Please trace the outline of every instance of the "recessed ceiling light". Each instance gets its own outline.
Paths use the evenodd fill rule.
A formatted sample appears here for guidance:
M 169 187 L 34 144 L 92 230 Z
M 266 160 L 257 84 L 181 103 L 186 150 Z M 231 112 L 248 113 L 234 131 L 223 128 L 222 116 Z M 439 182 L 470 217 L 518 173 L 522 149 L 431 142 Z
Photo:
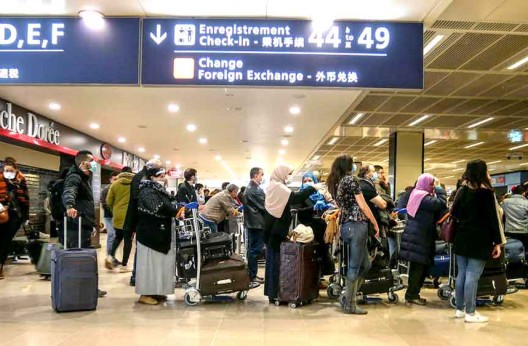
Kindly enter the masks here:
M 282 149 L 281 149 L 278 151 L 280 155 L 285 155 L 286 154 L 286 150 Z
M 332 138 L 328 141 L 327 145 L 334 145 L 339 139 L 338 137 L 334 137 Z
M 178 112 L 180 109 L 179 105 L 171 103 L 171 104 L 168 105 L 168 111 L 172 113 Z
M 156 159 L 160 159 L 160 155 L 156 154 L 152 156 L 154 157 L 152 158 Z
M 381 140 L 375 143 L 375 144 L 373 145 L 377 147 L 382 145 L 388 141 L 388 139 L 381 139 Z
M 429 115 L 424 115 L 410 123 L 408 126 L 415 126 L 422 122 L 430 117 Z
M 171 163 L 170 159 L 169 161 L 168 159 L 165 163 L 167 164 L 165 165 L 170 165 Z
M 423 145 L 425 146 L 428 146 L 433 144 L 437 142 L 437 140 L 432 140 L 427 142 Z
M 50 102 L 52 103 L 48 103 L 50 104 L 48 105 L 51 110 L 59 110 L 61 109 L 61 105 L 55 102 Z
M 528 62 L 528 56 L 520 60 L 508 67 L 507 68 L 508 70 L 512 70 L 517 68 L 523 65 Z
M 118 140 L 119 143 L 125 143 L 126 142 L 126 138 L 122 137 L 119 137 Z
M 101 126 L 97 123 L 92 123 L 89 125 L 91 129 L 99 129 L 100 127 Z
M 351 125 L 353 125 L 357 123 L 364 115 L 364 113 L 359 113 L 357 114 L 350 120 L 348 124 Z
M 292 133 L 294 132 L 294 128 L 291 126 L 289 125 L 285 127 L 284 130 L 285 133 Z
M 290 142 L 286 139 L 282 139 L 281 141 L 281 145 L 283 146 L 287 146 L 289 143 Z
M 444 35 L 437 35 L 424 47 L 423 54 L 424 56 L 436 46 L 444 37 Z
M 291 106 L 289 110 L 290 114 L 295 115 L 297 115 L 301 113 L 301 108 L 298 106 Z
M 311 159 L 315 161 L 320 159 L 320 155 L 316 155 Z
M 222 157 L 220 155 L 216 155 L 215 158 L 215 160 L 220 161 L 222 160 Z
M 196 131 L 197 127 L 195 124 L 188 124 L 186 127 L 187 131 L 192 132 Z
M 523 148 L 528 146 L 528 144 L 524 144 L 522 145 L 516 146 L 509 149 L 510 150 L 514 150 Z
M 494 119 L 493 117 L 489 117 L 489 118 L 482 120 L 468 126 L 468 128 L 473 128 L 489 122 L 493 120 Z
M 199 138 L 199 143 L 202 144 L 207 144 L 208 141 L 207 138 L 201 137 L 203 138 Z
M 483 144 L 486 142 L 479 142 L 463 147 L 467 149 L 472 148 Z
M 140 147 L 138 148 L 138 152 L 143 153 L 147 150 L 144 149 L 146 148 Z
M 95 30 L 100 30 L 104 28 L 105 24 L 104 17 L 102 13 L 96 11 L 90 10 L 83 10 L 85 11 L 80 11 L 78 14 L 80 18 L 82 18 L 84 24 L 89 28 Z

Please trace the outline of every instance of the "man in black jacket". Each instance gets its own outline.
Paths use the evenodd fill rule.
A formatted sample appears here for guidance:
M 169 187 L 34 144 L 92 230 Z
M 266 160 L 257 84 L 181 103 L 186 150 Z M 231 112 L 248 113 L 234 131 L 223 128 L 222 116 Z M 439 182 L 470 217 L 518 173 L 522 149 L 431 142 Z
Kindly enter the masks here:
M 198 202 L 196 191 L 194 186 L 195 186 L 197 179 L 197 171 L 193 168 L 189 168 L 184 171 L 184 177 L 185 181 L 178 189 L 176 197 L 178 204 L 183 205 L 193 202 Z
M 146 164 L 141 171 L 138 172 L 133 178 L 131 182 L 130 193 L 130 198 L 125 219 L 124 230 L 131 232 L 135 232 L 139 221 L 137 208 L 138 204 L 139 186 L 142 180 L 146 179 L 146 176 L 148 169 L 155 168 L 161 168 L 161 161 L 158 159 L 150 159 Z M 137 252 L 134 257 L 134 266 L 132 274 L 130 281 L 130 285 L 135 286 L 136 260 Z
M 264 279 L 257 276 L 258 268 L 258 257 L 262 250 L 264 245 L 263 235 L 264 225 L 264 216 L 266 212 L 265 207 L 265 196 L 264 191 L 258 186 L 262 183 L 264 174 L 261 168 L 255 167 L 250 170 L 250 176 L 251 180 L 246 189 L 244 195 L 245 204 L 244 215 L 244 222 L 248 232 L 248 263 L 250 278 L 252 282 L 264 283 Z
M 64 183 L 64 189 L 62 197 L 66 212 L 69 218 L 67 230 L 67 244 L 64 244 L 64 234 L 60 231 L 61 238 L 61 242 L 69 248 L 75 248 L 79 246 L 78 232 L 79 222 L 81 218 L 81 248 L 87 248 L 91 247 L 91 235 L 96 226 L 95 207 L 91 183 L 93 174 L 97 169 L 97 165 L 91 152 L 86 150 L 80 150 L 75 157 L 75 165 L 71 167 Z M 98 290 L 99 297 L 106 295 L 105 291 Z

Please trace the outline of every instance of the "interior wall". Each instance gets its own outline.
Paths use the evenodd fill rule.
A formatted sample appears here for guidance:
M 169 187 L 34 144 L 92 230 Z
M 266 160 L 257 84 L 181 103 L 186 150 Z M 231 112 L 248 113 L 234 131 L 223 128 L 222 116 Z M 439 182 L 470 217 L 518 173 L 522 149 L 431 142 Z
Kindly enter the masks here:
M 0 160 L 2 161 L 6 156 L 10 156 L 15 158 L 18 164 L 58 172 L 60 165 L 60 156 L 44 153 L 26 148 L 2 142 L 0 138 Z

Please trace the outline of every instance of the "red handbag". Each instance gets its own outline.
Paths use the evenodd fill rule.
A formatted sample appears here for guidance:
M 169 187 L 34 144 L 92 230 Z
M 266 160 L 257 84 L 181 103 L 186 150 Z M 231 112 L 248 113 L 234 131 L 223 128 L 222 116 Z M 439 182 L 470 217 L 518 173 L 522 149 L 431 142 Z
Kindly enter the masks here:
M 448 212 L 443 218 L 438 222 L 441 226 L 440 238 L 448 243 L 453 243 L 454 241 L 456 230 L 456 219 Z

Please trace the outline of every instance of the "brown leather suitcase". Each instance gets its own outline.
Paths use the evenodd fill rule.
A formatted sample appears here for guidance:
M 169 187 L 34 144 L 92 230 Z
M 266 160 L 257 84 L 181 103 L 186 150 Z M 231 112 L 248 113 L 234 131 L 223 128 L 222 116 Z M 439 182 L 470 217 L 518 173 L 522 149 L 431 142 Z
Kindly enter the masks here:
M 204 296 L 215 294 L 226 293 L 249 290 L 249 275 L 247 265 L 239 255 L 232 255 L 230 258 L 226 259 L 208 261 L 201 269 L 200 282 L 200 293 Z
M 279 301 L 290 303 L 290 307 L 294 308 L 311 302 L 319 296 L 320 265 L 315 253 L 315 248 L 313 243 L 306 243 L 284 242 L 281 244 L 280 255 L 281 261 L 280 266 L 279 289 Z

